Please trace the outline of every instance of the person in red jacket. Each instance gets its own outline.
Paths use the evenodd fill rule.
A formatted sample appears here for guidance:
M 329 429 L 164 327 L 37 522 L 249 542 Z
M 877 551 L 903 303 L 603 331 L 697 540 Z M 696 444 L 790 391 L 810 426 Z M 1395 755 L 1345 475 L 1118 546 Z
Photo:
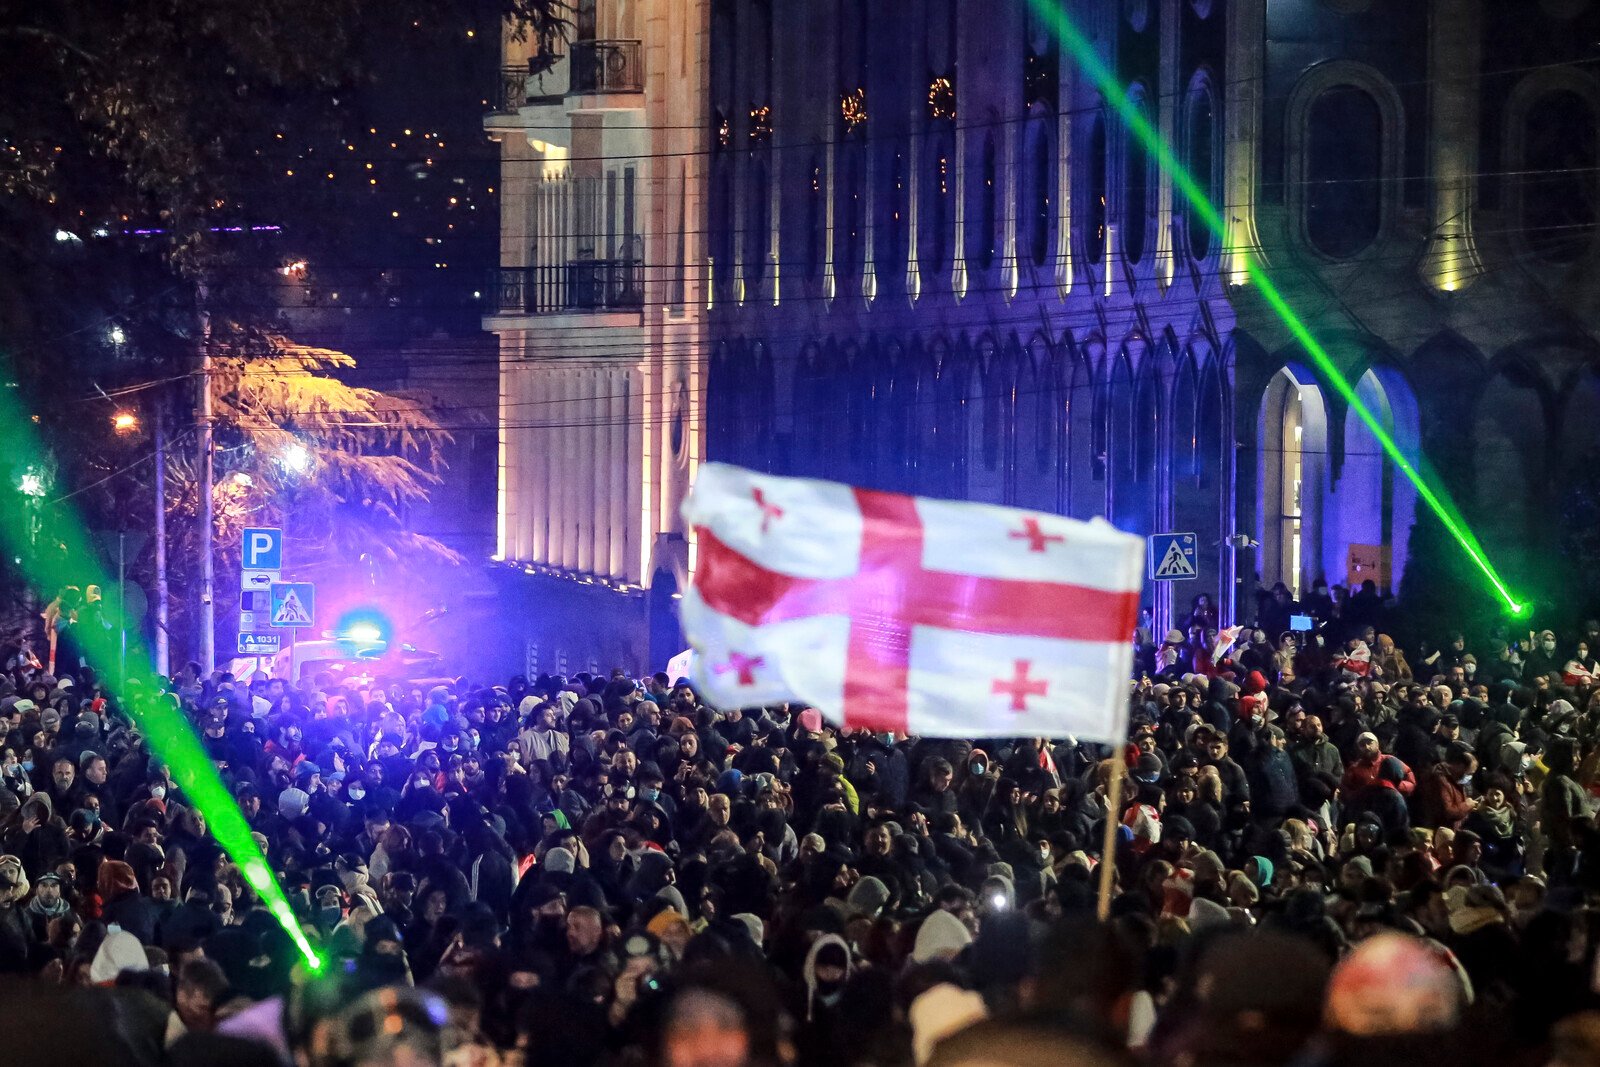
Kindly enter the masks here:
M 1415 798 L 1417 824 L 1429 828 L 1447 827 L 1457 831 L 1467 817 L 1477 807 L 1477 802 L 1467 795 L 1466 784 L 1477 768 L 1477 759 L 1469 747 L 1456 742 L 1450 746 L 1445 760 L 1435 765 L 1422 779 Z
M 1408 797 L 1415 791 L 1416 781 L 1412 770 L 1397 758 L 1382 752 L 1376 735 L 1370 732 L 1362 732 L 1356 739 L 1357 758 L 1348 765 L 1340 785 L 1341 791 L 1346 797 L 1354 798 L 1374 787 L 1391 788 Z M 1389 773 L 1384 774 L 1387 762 Z

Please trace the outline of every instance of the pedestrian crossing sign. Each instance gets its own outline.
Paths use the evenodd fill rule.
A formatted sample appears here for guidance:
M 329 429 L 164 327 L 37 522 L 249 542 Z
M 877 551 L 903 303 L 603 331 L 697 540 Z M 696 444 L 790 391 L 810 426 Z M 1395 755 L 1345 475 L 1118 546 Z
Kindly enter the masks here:
M 1153 535 L 1148 538 L 1149 578 L 1154 581 L 1171 581 L 1197 578 L 1197 538 L 1193 532 L 1176 532 Z
M 271 587 L 271 608 L 270 625 L 276 627 L 303 628 L 313 626 L 314 600 L 314 585 L 308 582 L 274 583 Z

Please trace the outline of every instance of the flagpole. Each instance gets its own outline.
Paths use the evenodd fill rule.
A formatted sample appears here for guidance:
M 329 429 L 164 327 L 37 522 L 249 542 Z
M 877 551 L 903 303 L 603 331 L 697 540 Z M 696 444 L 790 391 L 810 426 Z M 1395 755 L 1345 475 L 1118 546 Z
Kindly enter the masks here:
M 1116 843 L 1119 835 L 1122 782 L 1125 772 L 1125 742 L 1119 742 L 1113 746 L 1111 778 L 1107 786 L 1107 814 L 1100 868 L 1097 907 L 1097 919 L 1103 923 L 1109 919 L 1115 868 L 1115 855 Z

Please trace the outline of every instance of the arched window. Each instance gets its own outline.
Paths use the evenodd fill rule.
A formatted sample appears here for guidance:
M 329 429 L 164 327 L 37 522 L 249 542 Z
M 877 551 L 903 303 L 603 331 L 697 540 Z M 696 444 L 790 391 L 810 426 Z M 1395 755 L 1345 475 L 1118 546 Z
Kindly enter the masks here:
M 1086 170 L 1080 210 L 1076 214 L 1083 220 L 1083 237 L 1087 262 L 1097 266 L 1103 263 L 1106 245 L 1107 205 L 1107 143 L 1105 117 L 1101 111 L 1091 116 L 1085 140 Z
M 1051 116 L 1040 114 L 1030 121 L 1027 130 L 1023 180 L 1019 183 L 1018 216 L 1025 227 L 1026 247 L 1035 267 L 1044 267 L 1050 257 L 1053 216 L 1055 157 L 1053 139 L 1050 134 Z
M 1202 77 L 1193 83 L 1185 108 L 1183 134 L 1187 170 L 1208 203 L 1215 203 L 1215 193 L 1218 186 L 1217 174 L 1216 129 L 1214 102 L 1209 82 Z M 1180 195 L 1176 199 L 1192 255 L 1197 260 L 1204 260 L 1211 252 L 1214 236 L 1208 226 L 1191 207 L 1187 198 Z
M 760 159 L 750 162 L 744 250 L 744 273 L 747 281 L 754 285 L 764 279 L 769 250 L 770 189 L 766 164 Z
M 711 197 L 712 207 L 711 216 L 710 252 L 713 263 L 713 281 L 716 300 L 727 300 L 731 292 L 732 266 L 734 243 L 734 203 L 731 161 L 724 153 L 712 161 Z
M 840 279 L 853 279 L 859 276 L 862 265 L 862 239 L 864 204 L 862 159 L 863 145 L 858 138 L 849 135 L 840 146 L 838 154 L 840 166 L 836 182 L 835 271 Z
M 1134 135 L 1131 129 L 1125 129 L 1121 136 L 1123 145 L 1123 185 L 1125 198 L 1122 213 L 1122 232 L 1121 249 L 1128 261 L 1136 263 L 1142 259 L 1146 248 L 1151 187 L 1151 168 L 1148 154 L 1141 139 Z M 1137 87 L 1128 94 L 1143 111 L 1144 106 L 1142 89 Z
M 822 261 L 826 234 L 826 183 L 823 167 L 819 161 L 813 160 L 807 173 L 804 245 L 804 272 L 807 279 L 815 278 Z
M 1306 121 L 1304 177 L 1305 233 L 1312 246 L 1324 255 L 1338 259 L 1353 257 L 1373 243 L 1379 234 L 1383 219 L 1384 139 L 1383 116 L 1377 99 L 1365 89 L 1352 85 L 1335 85 L 1321 92 L 1311 104 Z
M 1592 245 L 1597 225 L 1596 170 L 1600 155 L 1597 151 L 1597 117 L 1589 103 L 1574 91 L 1561 90 L 1544 94 L 1531 104 L 1524 115 L 1521 202 L 1521 227 L 1527 243 L 1538 257 L 1554 263 L 1570 263 L 1582 257 Z
M 1270 381 L 1262 398 L 1257 431 L 1259 472 L 1258 477 L 1259 566 L 1263 583 L 1281 582 L 1296 596 L 1309 585 L 1307 578 L 1323 574 L 1322 543 L 1324 468 L 1328 443 L 1326 407 L 1320 387 L 1305 370 L 1295 367 L 1280 370 Z
M 997 248 L 997 232 L 998 162 L 994 138 L 992 134 L 985 137 L 979 155 L 978 165 L 972 187 L 968 234 L 969 258 L 977 268 L 986 270 L 993 265 Z
M 955 178 L 952 144 L 953 139 L 948 130 L 936 128 L 930 132 L 929 145 L 922 182 L 918 248 L 920 267 L 925 274 L 933 274 L 943 271 L 948 262 L 949 233 L 953 223 Z
M 897 143 L 891 147 L 886 147 L 882 157 L 884 173 L 881 198 L 878 254 L 875 258 L 881 272 L 886 268 L 889 276 L 897 276 L 905 267 L 908 251 L 909 180 L 906 170 L 905 150 L 901 144 Z

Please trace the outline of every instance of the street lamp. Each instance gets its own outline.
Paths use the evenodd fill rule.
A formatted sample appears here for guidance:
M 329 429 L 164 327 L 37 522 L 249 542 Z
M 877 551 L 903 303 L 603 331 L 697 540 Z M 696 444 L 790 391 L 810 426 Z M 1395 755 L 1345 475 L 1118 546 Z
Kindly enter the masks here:
M 127 435 L 138 431 L 140 424 L 137 414 L 131 411 L 122 410 L 116 412 L 112 418 L 113 429 L 119 435 Z
M 280 457 L 280 462 L 286 470 L 298 474 L 304 474 L 311 465 L 312 459 L 310 451 L 303 443 L 295 442 L 286 447 Z
M 120 346 L 124 344 L 126 340 L 126 333 L 120 325 L 113 325 L 108 332 L 109 341 L 114 345 Z
M 33 497 L 42 497 L 45 493 L 43 481 L 39 474 L 32 471 L 26 471 L 20 477 L 18 487 L 22 494 Z

